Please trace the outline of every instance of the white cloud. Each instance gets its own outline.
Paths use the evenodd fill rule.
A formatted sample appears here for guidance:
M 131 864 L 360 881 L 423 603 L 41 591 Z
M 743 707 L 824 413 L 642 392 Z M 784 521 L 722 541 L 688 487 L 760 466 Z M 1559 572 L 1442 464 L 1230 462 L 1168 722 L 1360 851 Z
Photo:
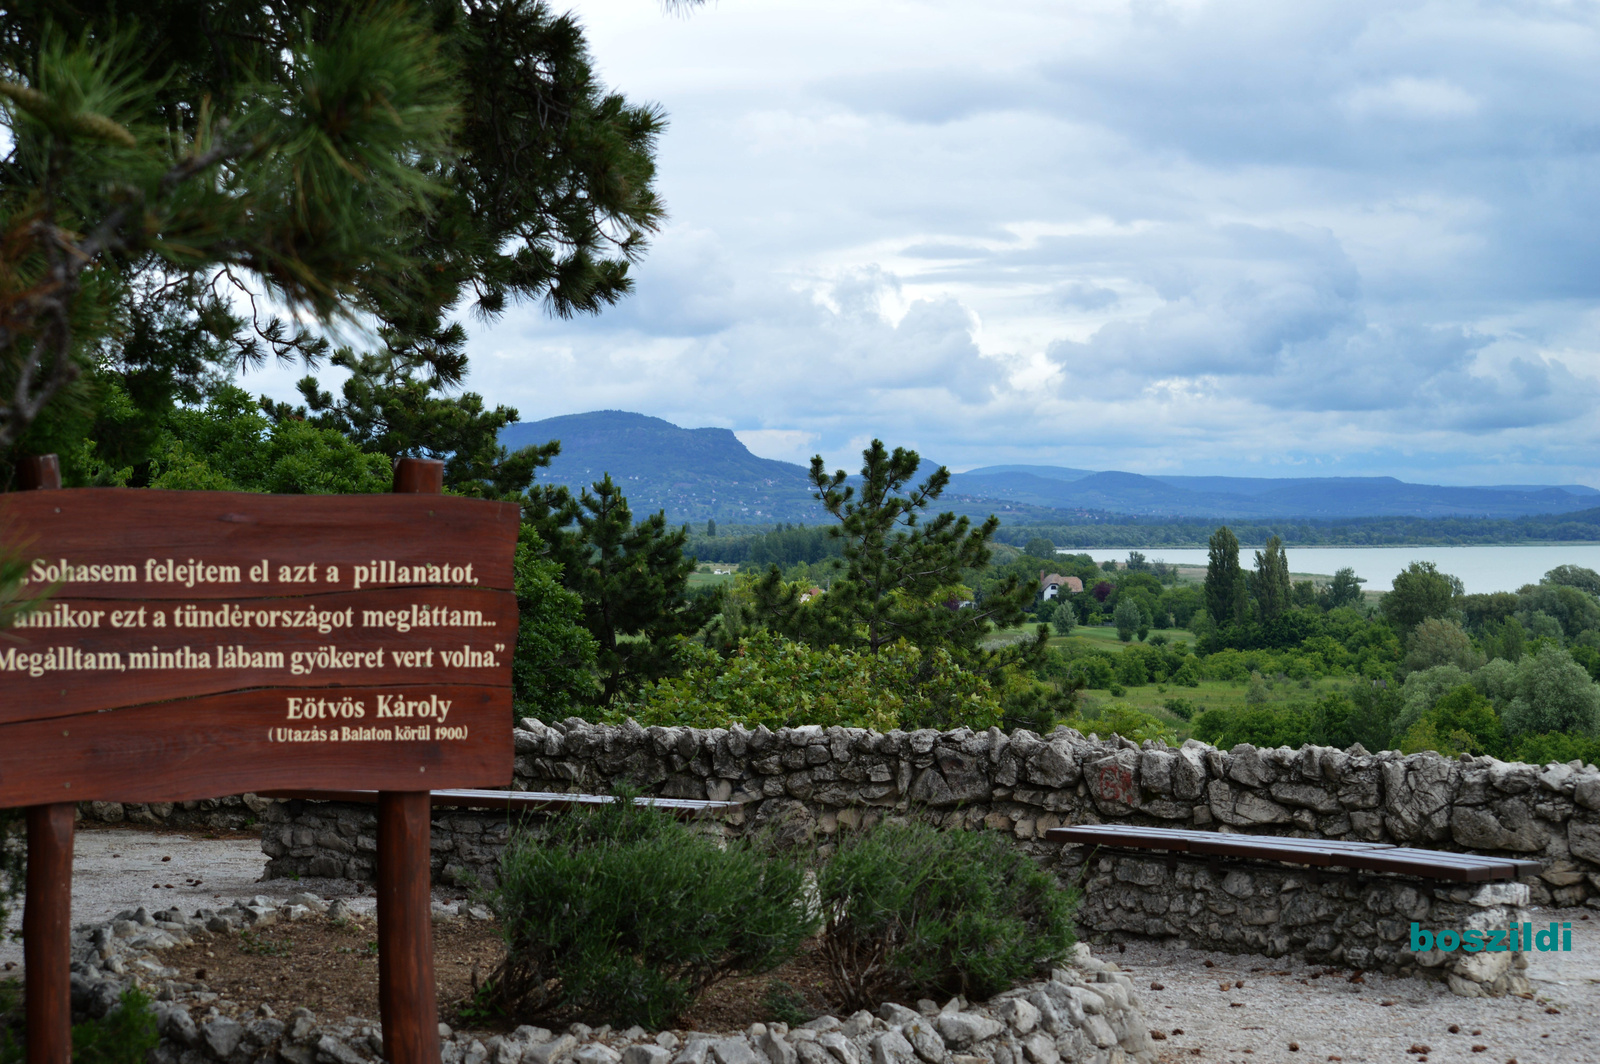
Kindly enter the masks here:
M 553 322 L 525 309 L 473 331 L 473 387 L 532 418 L 613 406 L 735 431 L 774 458 L 817 451 L 845 465 L 872 435 L 956 465 L 1017 461 L 1184 472 L 1321 470 L 1499 483 L 1520 479 L 1600 482 L 1594 409 L 1600 365 L 1600 118 L 1600 13 L 1591 7 L 1353 0 L 1217 3 L 1023 0 L 981 13 L 956 0 L 723 2 L 674 18 L 636 0 L 590 0 L 579 7 L 605 78 L 633 97 L 661 102 L 673 118 L 661 150 L 661 187 L 673 218 L 637 272 L 637 295 L 593 321 Z
M 745 429 L 735 431 L 736 437 L 754 454 L 761 457 L 809 466 L 810 459 L 816 452 L 817 433 L 802 430 L 786 429 Z
M 1475 114 L 1479 107 L 1479 100 L 1463 89 L 1445 80 L 1404 76 L 1390 79 L 1382 84 L 1360 86 L 1346 96 L 1346 106 L 1358 117 L 1387 118 L 1394 117 L 1427 119 L 1454 118 Z

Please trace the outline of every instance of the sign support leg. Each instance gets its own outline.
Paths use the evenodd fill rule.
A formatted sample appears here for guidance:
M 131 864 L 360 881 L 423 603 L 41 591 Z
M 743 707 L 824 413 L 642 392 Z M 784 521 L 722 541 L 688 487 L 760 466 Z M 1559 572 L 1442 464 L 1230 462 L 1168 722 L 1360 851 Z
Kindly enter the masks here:
M 431 799 L 428 792 L 380 792 L 378 799 L 378 918 L 380 999 L 385 1055 L 392 1064 L 437 1064 L 440 1058 L 433 951 L 430 876 Z
M 26 808 L 28 859 L 23 923 L 28 1064 L 71 1064 L 71 1010 L 70 987 L 71 885 L 73 861 L 75 804 L 54 803 Z
M 440 1056 L 433 949 L 431 902 L 431 799 L 428 790 L 412 792 L 380 792 L 378 799 L 378 881 L 379 991 L 385 1055 L 392 1064 L 438 1064 Z M 442 492 L 443 463 L 435 460 L 401 459 L 394 470 L 394 492 L 433 494 Z

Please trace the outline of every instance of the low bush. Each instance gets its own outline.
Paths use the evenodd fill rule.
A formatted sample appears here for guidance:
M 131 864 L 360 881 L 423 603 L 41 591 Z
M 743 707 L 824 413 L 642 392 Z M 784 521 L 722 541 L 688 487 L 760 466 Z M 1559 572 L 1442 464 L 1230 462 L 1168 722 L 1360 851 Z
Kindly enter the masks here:
M 612 805 L 558 816 L 543 838 L 520 832 L 506 848 L 490 903 L 501 921 L 507 956 L 480 996 L 479 1006 L 492 1005 L 507 1014 L 661 1029 L 668 1027 L 713 983 L 731 975 L 768 971 L 790 958 L 818 924 L 803 898 L 803 867 L 797 860 L 764 854 L 742 841 L 721 849 L 662 811 L 632 804 L 631 795 L 620 794 Z
M 159 1041 L 158 1025 L 150 997 L 137 987 L 130 986 L 122 994 L 118 1004 L 102 1017 L 73 1025 L 71 1032 L 72 1064 L 143 1064 Z M 0 980 L 0 1064 L 20 1064 L 26 1058 L 21 985 L 17 979 Z
M 1002 836 L 988 832 L 940 831 L 924 824 L 883 823 L 873 829 L 843 838 L 836 853 L 817 874 L 817 889 L 824 919 L 821 950 L 835 991 L 847 1009 L 872 1008 L 885 1001 L 961 995 L 983 1000 L 1067 957 L 1075 941 L 1072 920 L 1078 898 Z

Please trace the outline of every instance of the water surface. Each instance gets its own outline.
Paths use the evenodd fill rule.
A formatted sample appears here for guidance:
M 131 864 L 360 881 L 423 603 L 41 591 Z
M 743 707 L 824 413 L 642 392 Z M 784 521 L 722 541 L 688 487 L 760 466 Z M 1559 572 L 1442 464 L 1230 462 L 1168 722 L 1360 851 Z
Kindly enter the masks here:
M 1567 546 L 1527 545 L 1488 546 L 1484 545 L 1422 547 L 1287 547 L 1289 568 L 1292 572 L 1330 575 L 1340 568 L 1349 567 L 1366 580 L 1365 589 L 1389 591 L 1394 577 L 1413 561 L 1432 561 L 1444 572 L 1461 578 L 1468 593 L 1515 591 L 1524 584 L 1537 583 L 1545 572 L 1561 564 L 1573 564 L 1600 571 L 1600 543 Z M 1091 548 L 1084 551 L 1063 550 L 1059 553 L 1087 553 L 1097 561 L 1125 560 L 1130 550 L 1138 549 L 1149 559 L 1184 565 L 1206 565 L 1209 553 L 1203 548 Z M 1254 546 L 1241 547 L 1241 565 L 1252 567 Z

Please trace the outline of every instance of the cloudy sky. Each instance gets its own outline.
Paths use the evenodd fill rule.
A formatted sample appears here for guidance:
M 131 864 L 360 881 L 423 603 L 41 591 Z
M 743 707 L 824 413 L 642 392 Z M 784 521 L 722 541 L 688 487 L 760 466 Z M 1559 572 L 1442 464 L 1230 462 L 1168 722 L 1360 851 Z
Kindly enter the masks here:
M 842 465 L 874 434 L 960 469 L 1010 461 L 1151 472 L 1263 475 L 1390 475 L 1439 483 L 1600 482 L 1600 7 L 1592 2 L 1168 2 L 1164 0 L 719 0 L 682 16 L 646 0 L 578 0 L 602 76 L 632 99 L 659 102 L 672 117 L 660 151 L 660 186 L 672 216 L 637 273 L 638 295 L 592 321 L 560 322 L 529 306 L 474 330 L 471 387 L 533 419 L 606 407 L 645 412 L 685 426 L 728 426 L 758 454 L 802 462 L 816 451 Z

